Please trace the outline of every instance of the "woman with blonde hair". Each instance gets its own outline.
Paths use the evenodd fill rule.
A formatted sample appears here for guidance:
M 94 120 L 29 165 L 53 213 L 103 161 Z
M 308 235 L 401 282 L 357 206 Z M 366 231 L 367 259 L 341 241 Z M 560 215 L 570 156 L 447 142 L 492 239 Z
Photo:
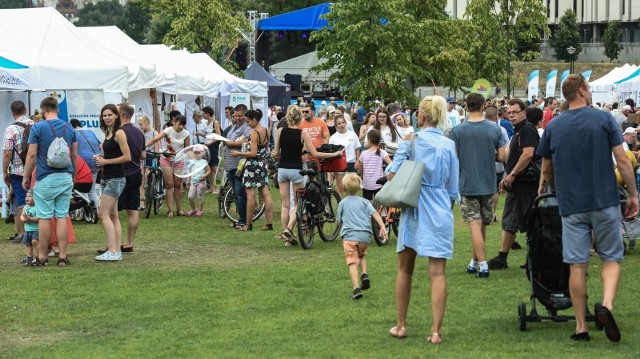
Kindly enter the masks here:
M 409 139 L 400 145 L 392 163 L 387 169 L 390 181 L 406 158 L 424 163 L 426 168 L 423 176 L 418 207 L 402 209 L 397 247 L 398 257 L 398 272 L 396 284 L 397 323 L 389 330 L 390 335 L 397 338 L 407 337 L 406 320 L 411 290 L 411 285 L 416 256 L 429 258 L 429 271 L 433 320 L 430 332 L 426 339 L 428 343 L 437 344 L 442 342 L 441 329 L 447 298 L 447 285 L 445 275 L 446 260 L 451 259 L 453 254 L 454 220 L 452 208 L 455 199 L 458 195 L 458 185 L 459 165 L 454 142 L 444 136 L 443 132 L 438 127 L 447 120 L 445 99 L 439 96 L 427 96 L 420 102 L 417 126 L 419 132 L 411 136 L 413 144 Z

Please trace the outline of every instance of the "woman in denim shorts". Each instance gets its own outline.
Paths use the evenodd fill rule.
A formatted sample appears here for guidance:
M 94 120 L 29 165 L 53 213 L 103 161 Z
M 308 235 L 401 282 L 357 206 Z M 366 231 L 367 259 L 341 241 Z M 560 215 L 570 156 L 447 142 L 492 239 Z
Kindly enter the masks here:
M 99 213 L 108 244 L 108 250 L 96 257 L 96 260 L 105 261 L 114 261 L 122 259 L 121 246 L 121 231 L 116 231 L 120 226 L 117 208 L 118 199 L 125 186 L 125 177 L 123 164 L 132 161 L 125 133 L 120 128 L 121 122 L 117 107 L 112 104 L 107 104 L 101 109 L 100 128 L 105 132 L 105 139 L 103 145 L 103 156 L 96 156 L 96 164 L 103 170 L 103 191 Z

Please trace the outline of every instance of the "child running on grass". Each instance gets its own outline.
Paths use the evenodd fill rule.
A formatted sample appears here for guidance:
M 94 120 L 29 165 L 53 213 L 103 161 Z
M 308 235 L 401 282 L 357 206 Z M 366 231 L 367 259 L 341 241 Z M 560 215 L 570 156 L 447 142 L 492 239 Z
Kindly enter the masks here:
M 211 169 L 208 165 L 208 161 L 203 158 L 204 150 L 204 146 L 197 146 L 193 153 L 194 157 L 189 164 L 189 173 L 195 168 L 201 168 L 191 176 L 190 187 L 188 197 L 191 209 L 187 214 L 187 216 L 193 216 L 198 217 L 202 216 L 204 196 L 204 193 L 206 189 L 206 180 L 211 172 Z M 198 208 L 196 211 L 196 205 L 195 200 L 197 195 Z
M 381 238 L 386 239 L 387 235 L 384 224 L 379 214 L 373 207 L 370 202 L 363 198 L 356 196 L 360 189 L 361 180 L 357 174 L 349 173 L 343 177 L 343 189 L 347 196 L 339 202 L 337 218 L 339 225 L 341 225 L 340 234 L 343 240 L 343 246 L 350 275 L 353 286 L 353 290 L 352 299 L 359 299 L 363 297 L 362 290 L 366 290 L 370 288 L 370 281 L 368 276 L 365 255 L 372 231 L 370 218 L 373 217 L 379 225 Z M 359 285 L 358 276 L 358 265 L 362 273 L 360 277 L 361 283 Z
M 39 241 L 38 230 L 38 220 L 32 189 L 28 190 L 25 198 L 26 202 L 21 215 L 22 222 L 23 220 L 25 232 L 23 236 L 22 242 L 26 247 L 26 257 L 21 260 L 20 263 L 26 266 L 28 266 L 35 261 L 35 256 L 37 253 L 34 254 L 33 247 L 38 248 Z

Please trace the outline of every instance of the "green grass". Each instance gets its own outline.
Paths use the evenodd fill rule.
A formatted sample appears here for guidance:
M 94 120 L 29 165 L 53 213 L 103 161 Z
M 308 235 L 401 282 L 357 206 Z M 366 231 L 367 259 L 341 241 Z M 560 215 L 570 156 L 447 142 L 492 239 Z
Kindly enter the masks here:
M 637 358 L 640 335 L 637 275 L 639 253 L 633 251 L 625 258 L 615 313 L 623 335 L 622 343 L 612 344 L 590 324 L 592 339 L 591 343 L 573 343 L 568 338 L 574 328 L 574 323 L 529 323 L 527 332 L 518 332 L 517 305 L 529 297 L 529 283 L 519 265 L 524 262 L 525 250 L 513 251 L 509 258 L 510 269 L 493 272 L 489 280 L 480 280 L 464 273 L 470 254 L 468 227 L 461 221 L 456 207 L 456 231 L 454 259 L 448 262 L 449 299 L 442 333 L 444 342 L 441 346 L 427 345 L 424 340 L 430 329 L 430 293 L 425 260 L 419 260 L 414 277 L 412 298 L 408 321 L 408 339 L 401 341 L 389 337 L 387 330 L 396 323 L 394 288 L 396 269 L 395 236 L 387 247 L 371 246 L 367 254 L 372 287 L 359 302 L 350 299 L 351 287 L 340 242 L 325 243 L 317 239 L 312 249 L 305 252 L 299 247 L 285 247 L 273 237 L 277 232 L 238 232 L 228 228 L 228 221 L 218 218 L 213 212 L 215 196 L 206 196 L 205 217 L 168 219 L 163 216 L 142 219 L 133 254 L 127 254 L 121 263 L 101 263 L 94 260 L 94 250 L 105 247 L 101 226 L 75 222 L 78 243 L 69 249 L 70 267 L 25 268 L 18 265 L 23 246 L 0 242 L 0 268 L 2 275 L 0 294 L 0 358 L 283 358 L 388 358 L 392 357 L 487 358 Z M 601 299 L 599 260 L 593 259 L 590 268 L 589 287 L 591 295 L 590 305 Z M 487 254 L 491 257 L 498 251 L 500 232 L 499 225 L 493 224 L 487 228 Z M 3 238 L 13 232 L 10 225 L 3 225 Z M 274 213 L 277 228 L 280 213 Z M 259 220 L 256 225 L 258 230 L 265 221 Z

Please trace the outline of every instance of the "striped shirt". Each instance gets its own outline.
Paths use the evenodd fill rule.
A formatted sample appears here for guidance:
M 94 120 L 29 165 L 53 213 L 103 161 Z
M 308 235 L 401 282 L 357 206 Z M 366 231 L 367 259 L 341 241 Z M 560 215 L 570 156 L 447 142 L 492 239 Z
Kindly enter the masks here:
M 3 140 L 3 151 L 13 151 L 10 169 L 11 174 L 19 176 L 23 176 L 24 172 L 24 165 L 19 156 L 23 145 L 29 146 L 22 143 L 23 132 L 25 129 L 15 124 L 15 122 L 20 122 L 29 125 L 33 125 L 35 123 L 26 116 L 24 116 L 19 118 L 5 129 Z
M 380 184 L 376 184 L 377 180 L 384 176 L 383 170 L 384 160 L 388 155 L 384 150 L 380 150 L 380 155 L 376 155 L 376 151 L 366 150 L 361 153 L 359 160 L 361 161 L 363 168 L 363 175 L 362 188 L 369 190 L 376 190 L 382 187 Z

